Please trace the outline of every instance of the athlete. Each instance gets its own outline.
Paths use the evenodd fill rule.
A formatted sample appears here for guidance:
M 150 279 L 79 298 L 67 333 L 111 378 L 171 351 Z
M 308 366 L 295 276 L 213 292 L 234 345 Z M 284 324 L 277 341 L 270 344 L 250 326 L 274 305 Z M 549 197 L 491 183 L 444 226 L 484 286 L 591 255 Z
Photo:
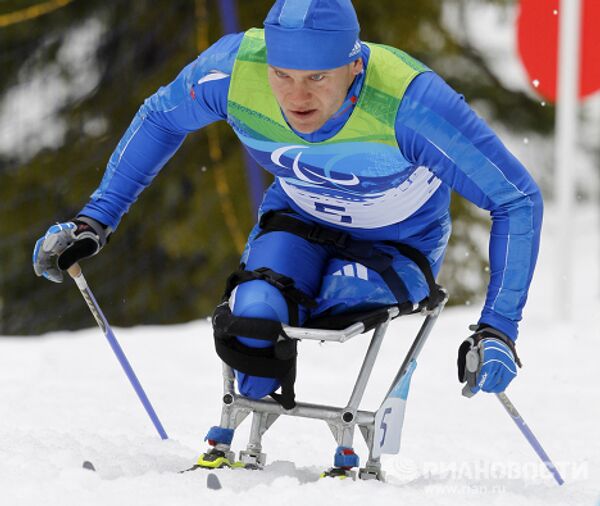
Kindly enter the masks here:
M 100 252 L 126 212 L 181 145 L 187 134 L 219 120 L 226 120 L 254 159 L 276 178 L 265 194 L 259 213 L 259 220 L 250 234 L 238 271 L 229 278 L 225 298 L 213 318 L 218 354 L 235 369 L 239 393 L 257 400 L 270 394 L 287 409 L 294 406 L 295 350 L 270 335 L 269 321 L 302 326 L 308 319 L 396 304 L 415 308 L 438 297 L 434 280 L 441 266 L 450 234 L 449 202 L 452 189 L 492 215 L 489 249 L 490 277 L 485 303 L 474 332 L 459 346 L 459 378 L 465 382 L 465 355 L 475 347 L 484 358 L 471 392 L 502 392 L 516 375 L 515 339 L 537 257 L 542 216 L 542 197 L 531 176 L 478 115 L 432 70 L 400 50 L 359 40 L 359 24 L 351 0 L 277 0 L 267 16 L 263 28 L 223 37 L 182 70 L 175 80 L 146 99 L 111 157 L 100 185 L 75 219 L 51 227 L 35 246 L 33 258 L 35 273 L 59 283 L 69 265 Z

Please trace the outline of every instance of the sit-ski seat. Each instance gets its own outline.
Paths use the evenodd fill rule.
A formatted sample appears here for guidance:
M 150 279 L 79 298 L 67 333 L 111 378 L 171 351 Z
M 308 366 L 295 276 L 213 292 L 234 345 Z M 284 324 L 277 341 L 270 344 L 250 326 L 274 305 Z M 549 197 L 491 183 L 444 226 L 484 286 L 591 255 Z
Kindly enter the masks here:
M 354 428 L 358 426 L 369 449 L 369 456 L 365 466 L 358 470 L 358 478 L 384 480 L 380 459 L 381 453 L 398 453 L 408 383 L 416 365 L 416 359 L 448 299 L 446 291 L 440 287 L 434 299 L 436 304 L 429 304 L 429 298 L 414 306 L 409 303 L 332 316 L 321 316 L 308 321 L 303 327 L 281 326 L 287 337 L 296 340 L 311 340 L 342 343 L 356 336 L 375 329 L 349 400 L 343 407 L 297 402 L 293 409 L 285 409 L 280 404 L 269 398 L 254 400 L 236 393 L 234 387 L 234 370 L 223 362 L 223 401 L 220 425 L 211 428 L 206 438 L 212 448 L 201 456 L 197 465 L 192 468 L 242 467 L 260 470 L 266 463 L 266 454 L 262 452 L 262 436 L 281 415 L 318 419 L 327 423 L 338 445 L 334 457 L 334 465 L 322 475 L 356 478 L 357 474 L 352 468 L 359 468 L 359 459 L 353 449 Z M 377 412 L 361 411 L 359 407 L 389 322 L 396 317 L 421 312 L 425 319 Z M 251 412 L 253 414 L 249 440 L 246 449 L 240 451 L 238 463 L 231 448 L 234 431 Z

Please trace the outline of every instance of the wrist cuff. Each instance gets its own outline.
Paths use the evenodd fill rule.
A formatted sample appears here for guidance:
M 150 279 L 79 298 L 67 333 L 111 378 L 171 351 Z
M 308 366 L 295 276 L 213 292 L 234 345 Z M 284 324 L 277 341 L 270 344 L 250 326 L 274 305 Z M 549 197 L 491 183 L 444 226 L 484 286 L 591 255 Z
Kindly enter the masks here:
M 469 325 L 469 329 L 475 332 L 470 338 L 473 339 L 474 345 L 476 345 L 482 340 L 486 338 L 494 338 L 499 340 L 506 344 L 512 352 L 515 358 L 515 362 L 519 368 L 522 368 L 522 363 L 516 351 L 516 347 L 515 342 L 502 332 L 490 326 L 483 324 Z

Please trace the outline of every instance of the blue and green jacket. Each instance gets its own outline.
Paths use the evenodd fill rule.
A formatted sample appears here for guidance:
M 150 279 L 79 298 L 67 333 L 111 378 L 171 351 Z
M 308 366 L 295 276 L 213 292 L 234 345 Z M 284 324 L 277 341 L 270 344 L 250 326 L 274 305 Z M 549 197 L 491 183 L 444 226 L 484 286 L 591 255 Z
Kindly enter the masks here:
M 491 213 L 492 223 L 489 245 L 490 277 L 486 299 L 479 322 L 493 326 L 515 339 L 537 257 L 542 219 L 542 199 L 539 189 L 525 168 L 506 148 L 484 121 L 435 73 L 426 69 L 411 79 L 399 103 L 392 122 L 392 132 L 401 166 L 395 173 L 383 173 L 377 167 L 362 169 L 358 183 L 355 175 L 326 167 L 324 172 L 306 161 L 298 162 L 300 156 L 306 158 L 311 151 L 301 148 L 335 138 L 351 119 L 358 98 L 369 85 L 365 84 L 372 48 L 362 43 L 362 58 L 366 70 L 355 79 L 340 110 L 318 131 L 308 134 L 293 131 L 299 142 L 295 149 L 282 148 L 276 159 L 262 160 L 255 147 L 260 145 L 255 134 L 251 146 L 245 139 L 237 116 L 232 113 L 229 98 L 234 67 L 245 33 L 224 36 L 182 70 L 173 82 L 161 88 L 144 102 L 111 157 L 100 185 L 80 213 L 116 229 L 122 217 L 180 146 L 187 134 L 219 120 L 228 121 L 257 161 L 277 177 L 266 193 L 261 210 L 292 208 L 308 218 L 335 228 L 343 229 L 360 239 L 400 241 L 420 249 L 430 260 L 434 272 L 439 271 L 450 232 L 448 208 L 452 190 Z M 401 188 L 409 204 L 382 206 L 377 213 L 354 215 L 338 203 L 340 195 L 349 200 L 374 204 L 379 195 L 387 195 L 395 188 Z M 302 199 L 305 189 L 322 198 L 311 209 Z

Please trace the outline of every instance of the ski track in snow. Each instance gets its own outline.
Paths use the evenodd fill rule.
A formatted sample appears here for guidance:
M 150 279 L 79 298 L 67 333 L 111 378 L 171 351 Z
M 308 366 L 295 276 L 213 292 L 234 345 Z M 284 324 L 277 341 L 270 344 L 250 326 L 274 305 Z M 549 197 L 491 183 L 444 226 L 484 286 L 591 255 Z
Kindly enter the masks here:
M 481 394 L 470 400 L 461 397 L 455 370 L 456 348 L 478 316 L 479 306 L 446 309 L 421 355 L 409 396 L 400 455 L 382 457 L 388 483 L 318 479 L 319 473 L 331 465 L 335 444 L 324 422 L 281 417 L 262 439 L 268 464 L 263 471 L 218 470 L 222 490 L 208 490 L 206 472 L 177 473 L 192 465 L 205 448 L 204 432 L 219 421 L 221 390 L 220 364 L 214 353 L 210 326 L 206 320 L 175 326 L 114 329 L 171 440 L 161 442 L 99 329 L 94 327 L 83 331 L 54 333 L 32 339 L 0 338 L 0 505 L 149 505 L 248 504 L 275 505 L 326 504 L 341 500 L 346 505 L 362 505 L 374 500 L 379 504 L 424 505 L 598 505 L 600 500 L 600 374 L 596 359 L 600 355 L 599 224 L 596 208 L 580 208 L 573 221 L 577 234 L 573 282 L 577 289 L 573 323 L 559 321 L 553 306 L 554 258 L 561 253 L 554 239 L 552 212 L 546 213 L 541 252 L 518 344 L 524 367 L 507 392 L 562 473 L 567 483 L 558 488 L 495 398 Z M 343 405 L 349 396 L 369 338 L 362 336 L 343 344 L 301 343 L 297 390 L 298 400 Z M 376 409 L 421 321 L 420 317 L 405 317 L 391 323 L 361 409 Z M 233 444 L 235 452 L 246 446 L 249 418 L 239 427 Z M 366 448 L 357 430 L 354 446 L 365 463 Z M 81 468 L 84 460 L 93 462 L 96 472 Z

